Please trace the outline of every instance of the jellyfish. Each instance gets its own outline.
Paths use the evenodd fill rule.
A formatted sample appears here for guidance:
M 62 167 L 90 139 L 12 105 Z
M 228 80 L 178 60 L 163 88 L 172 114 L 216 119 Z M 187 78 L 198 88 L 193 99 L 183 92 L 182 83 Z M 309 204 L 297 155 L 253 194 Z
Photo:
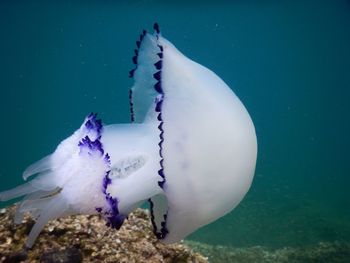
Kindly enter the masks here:
M 54 152 L 28 167 L 23 174 L 23 179 L 29 181 L 13 189 L 0 193 L 0 202 L 23 196 L 23 200 L 18 205 L 14 220 L 17 224 L 21 223 L 25 213 L 29 213 L 36 221 L 26 241 L 26 246 L 31 247 L 47 222 L 60 217 L 77 214 L 100 214 L 106 221 L 106 225 L 118 230 L 130 213 L 145 202 L 149 203 L 151 221 L 156 237 L 166 243 L 178 242 L 199 228 L 212 222 L 228 213 L 238 205 L 249 189 L 254 176 L 257 154 L 257 143 L 254 125 L 245 107 L 231 89 L 212 71 L 186 57 L 171 43 L 162 36 L 158 24 L 154 24 L 154 33 L 149 33 L 144 30 L 136 44 L 135 54 L 132 60 L 136 67 L 128 73 L 135 83 L 129 90 L 131 123 L 104 125 L 94 112 L 88 115 L 78 130 L 59 144 Z

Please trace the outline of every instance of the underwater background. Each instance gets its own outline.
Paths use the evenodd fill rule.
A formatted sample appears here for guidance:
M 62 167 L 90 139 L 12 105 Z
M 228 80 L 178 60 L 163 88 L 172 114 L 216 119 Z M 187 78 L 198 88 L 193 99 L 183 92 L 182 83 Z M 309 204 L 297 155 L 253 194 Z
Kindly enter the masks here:
M 133 84 L 127 73 L 133 66 L 131 58 L 141 29 L 150 29 L 156 20 L 160 25 L 162 34 L 187 56 L 214 71 L 231 87 L 247 108 L 255 124 L 259 145 L 256 172 L 252 187 L 242 203 L 228 215 L 192 234 L 188 239 L 214 245 L 238 247 L 264 246 L 272 249 L 307 246 L 323 242 L 350 242 L 350 138 L 350 1 L 272 1 L 186 1 L 166 2 L 148 1 L 0 1 L 0 107 L 1 113 L 0 146 L 0 191 L 22 184 L 22 172 L 30 164 L 53 151 L 59 142 L 73 133 L 90 112 L 97 112 L 105 123 L 129 122 L 128 88 Z

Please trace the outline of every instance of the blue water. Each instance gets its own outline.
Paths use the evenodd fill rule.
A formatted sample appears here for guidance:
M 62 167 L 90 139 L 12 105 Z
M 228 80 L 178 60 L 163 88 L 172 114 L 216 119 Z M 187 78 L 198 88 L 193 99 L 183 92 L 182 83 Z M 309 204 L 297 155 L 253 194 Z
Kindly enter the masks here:
M 251 190 L 239 207 L 227 216 L 193 234 L 188 238 L 208 243 L 241 246 L 261 245 L 270 247 L 299 246 L 326 241 L 350 241 L 350 162 L 349 155 L 350 139 L 350 5 L 349 1 L 241 1 L 224 1 L 187 3 L 183 1 L 167 4 L 156 1 L 84 1 L 39 2 L 1 1 L 0 6 L 0 108 L 1 112 L 0 191 L 13 187 L 22 182 L 21 174 L 25 167 L 54 150 L 57 144 L 78 128 L 87 113 L 98 112 L 105 123 L 129 122 L 128 88 L 132 85 L 127 72 L 133 67 L 131 59 L 137 38 L 142 29 L 151 29 L 154 21 L 158 21 L 164 35 L 186 55 L 216 72 L 237 94 L 250 112 L 257 131 L 259 150 L 256 174 Z

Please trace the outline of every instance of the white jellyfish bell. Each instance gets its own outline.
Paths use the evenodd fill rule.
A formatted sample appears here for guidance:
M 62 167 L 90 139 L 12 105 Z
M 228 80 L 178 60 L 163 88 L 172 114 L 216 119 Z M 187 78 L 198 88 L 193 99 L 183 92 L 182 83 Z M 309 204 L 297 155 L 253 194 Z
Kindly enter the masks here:
M 26 245 L 30 248 L 46 223 L 58 217 L 75 214 L 101 214 L 112 228 L 119 229 L 129 213 L 146 201 L 150 203 L 151 217 L 155 235 L 166 243 L 179 241 L 200 227 L 210 223 L 229 212 L 241 201 L 251 185 L 255 168 L 257 152 L 257 144 L 254 126 L 246 109 L 230 88 L 212 71 L 186 57 L 161 35 L 157 23 L 152 34 L 142 31 L 133 60 L 136 68 L 129 73 L 135 82 L 130 90 L 131 124 L 115 124 L 103 126 L 94 113 L 90 114 L 79 129 L 71 136 L 59 144 L 55 152 L 27 168 L 23 175 L 24 180 L 35 175 L 32 180 L 11 190 L 0 193 L 0 202 L 25 195 L 18 207 L 14 222 L 21 223 L 24 213 L 29 212 L 36 222 L 29 235 Z

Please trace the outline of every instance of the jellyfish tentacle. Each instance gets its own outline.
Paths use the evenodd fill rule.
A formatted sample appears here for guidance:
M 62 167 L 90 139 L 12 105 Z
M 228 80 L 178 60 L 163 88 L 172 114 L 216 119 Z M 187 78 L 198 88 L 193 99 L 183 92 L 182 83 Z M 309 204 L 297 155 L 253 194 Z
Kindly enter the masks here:
M 30 232 L 26 242 L 26 247 L 31 248 L 32 247 L 36 239 L 48 221 L 61 217 L 68 214 L 68 209 L 69 209 L 66 202 L 60 198 L 51 198 L 45 202 L 40 204 L 42 208 L 41 212 L 38 217 L 36 222 Z
M 52 155 L 51 154 L 43 158 L 31 165 L 27 168 L 25 170 L 23 173 L 23 179 L 26 180 L 31 176 L 37 174 L 51 169 L 52 167 L 51 159 Z
M 20 197 L 24 195 L 32 193 L 38 190 L 29 183 L 27 183 L 18 186 L 14 188 L 0 193 L 0 201 L 4 202 L 15 198 Z
M 25 212 L 29 212 L 31 214 L 34 219 L 35 217 L 35 209 L 37 212 L 39 206 L 33 206 L 33 202 L 34 202 L 38 200 L 42 200 L 46 198 L 51 197 L 53 193 L 49 191 L 37 191 L 33 193 L 26 195 L 20 203 L 18 204 L 14 218 L 14 223 L 16 224 L 20 224 L 23 220 Z

